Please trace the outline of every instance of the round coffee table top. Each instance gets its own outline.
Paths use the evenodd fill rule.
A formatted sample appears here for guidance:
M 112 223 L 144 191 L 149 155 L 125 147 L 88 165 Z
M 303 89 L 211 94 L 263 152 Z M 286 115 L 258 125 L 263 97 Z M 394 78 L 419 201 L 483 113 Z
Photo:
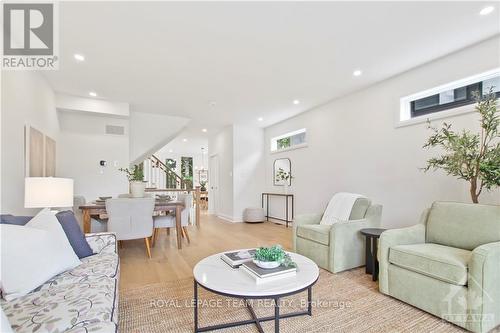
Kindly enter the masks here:
M 382 233 L 387 229 L 377 228 L 366 228 L 360 230 L 361 234 L 372 237 L 380 237 L 381 233 Z
M 212 255 L 203 259 L 194 266 L 193 273 L 194 277 L 197 283 L 210 290 L 219 293 L 240 297 L 261 297 L 276 296 L 284 294 L 291 293 L 304 289 L 315 283 L 319 276 L 319 268 L 313 261 L 301 255 L 289 252 L 292 259 L 297 265 L 297 272 L 295 276 L 268 282 L 257 284 L 253 278 L 239 268 L 232 268 L 220 258 L 223 253 Z

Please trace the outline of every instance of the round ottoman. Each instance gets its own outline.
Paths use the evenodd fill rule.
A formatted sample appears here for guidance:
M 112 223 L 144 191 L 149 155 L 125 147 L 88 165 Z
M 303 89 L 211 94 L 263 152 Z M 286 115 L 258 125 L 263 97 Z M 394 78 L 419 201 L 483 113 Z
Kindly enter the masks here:
M 262 208 L 246 208 L 244 212 L 244 214 L 243 218 L 244 222 L 253 223 L 264 222 L 265 220 L 265 216 L 264 209 Z

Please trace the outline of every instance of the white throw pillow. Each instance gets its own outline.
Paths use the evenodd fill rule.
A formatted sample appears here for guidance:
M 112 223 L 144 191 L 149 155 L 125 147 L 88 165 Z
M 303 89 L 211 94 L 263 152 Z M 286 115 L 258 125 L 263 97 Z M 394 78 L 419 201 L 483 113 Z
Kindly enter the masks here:
M 35 289 L 56 275 L 73 268 L 81 263 L 71 246 L 54 213 L 45 208 L 24 226 L 0 224 L 1 248 L 1 262 L 0 279 L 4 298 L 8 301 L 24 295 Z
M 11 326 L 6 315 L 5 314 L 2 308 L 0 306 L 0 332 L 3 333 L 13 333 L 12 327 Z

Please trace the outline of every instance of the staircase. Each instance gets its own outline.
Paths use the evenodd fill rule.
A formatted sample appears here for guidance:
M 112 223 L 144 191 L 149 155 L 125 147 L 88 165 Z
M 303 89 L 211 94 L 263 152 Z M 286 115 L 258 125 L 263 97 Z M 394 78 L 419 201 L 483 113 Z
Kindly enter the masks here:
M 164 189 L 187 189 L 186 186 L 187 185 L 177 173 L 170 168 L 163 162 L 154 155 L 152 155 L 144 161 L 143 166 L 144 174 L 144 178 L 147 182 L 147 188 Z

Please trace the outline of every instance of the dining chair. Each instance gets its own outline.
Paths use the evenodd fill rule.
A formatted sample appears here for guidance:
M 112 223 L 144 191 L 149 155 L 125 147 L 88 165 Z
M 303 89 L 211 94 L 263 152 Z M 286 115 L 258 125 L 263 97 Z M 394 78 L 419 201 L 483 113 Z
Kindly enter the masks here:
M 106 200 L 106 210 L 109 216 L 108 225 L 108 231 L 115 233 L 118 241 L 136 239 L 144 239 L 148 257 L 151 258 L 151 255 L 149 239 L 153 233 L 153 213 L 155 204 L 155 200 L 152 198 L 120 198 L 116 199 L 110 199 Z
M 86 197 L 79 195 L 75 195 L 73 202 L 73 208 L 72 210 L 83 232 L 83 213 L 79 207 L 83 205 L 87 204 Z M 107 219 L 101 219 L 91 218 L 91 226 L 90 230 L 94 233 L 103 232 L 107 231 Z
M 191 215 L 191 208 L 193 200 L 193 197 L 191 193 L 186 194 L 178 194 L 177 199 L 184 202 L 184 207 L 181 212 L 181 227 L 182 237 L 186 237 L 188 243 L 190 243 L 190 240 L 187 227 L 189 223 Z M 159 229 L 166 228 L 168 232 L 170 228 L 176 228 L 176 218 L 175 214 L 170 214 L 162 216 L 154 216 L 154 227 L 153 238 L 152 242 L 154 247 L 157 236 Z

